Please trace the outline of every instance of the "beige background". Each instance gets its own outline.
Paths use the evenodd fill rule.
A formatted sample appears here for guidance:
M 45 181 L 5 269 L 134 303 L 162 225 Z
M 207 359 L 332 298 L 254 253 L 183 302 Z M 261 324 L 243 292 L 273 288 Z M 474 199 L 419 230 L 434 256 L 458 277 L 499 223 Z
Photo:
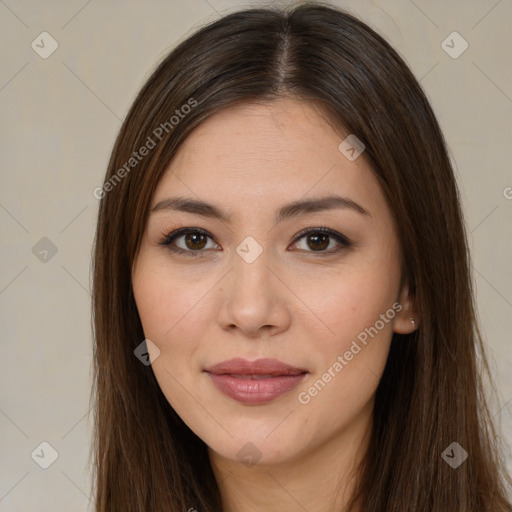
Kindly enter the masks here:
M 84 0 L 33 2 L 26 0 L 0 0 L 0 58 L 1 178 L 0 201 L 1 250 L 0 303 L 2 333 L 2 355 L 0 362 L 0 511 L 47 511 L 92 510 L 89 475 L 86 468 L 91 433 L 87 412 L 91 382 L 90 257 L 98 203 L 91 192 L 101 184 L 112 145 L 122 119 L 139 88 L 162 56 L 200 25 L 241 7 L 266 4 L 228 0 L 88 1 Z M 473 254 L 478 307 L 500 392 L 492 404 L 493 413 L 502 422 L 504 439 L 512 443 L 512 279 L 510 268 L 512 257 L 512 129 L 511 0 L 420 1 L 398 0 L 373 2 L 340 0 L 334 4 L 347 8 L 383 34 L 404 57 L 427 92 L 444 131 L 456 166 Z M 470 44 L 467 50 L 454 60 L 440 45 L 455 30 Z M 59 43 L 56 51 L 44 60 L 30 45 L 45 30 Z M 30 456 L 41 461 L 51 455 L 47 447 L 37 448 L 45 440 L 57 451 L 58 457 L 48 469 L 42 469 Z M 461 48 L 462 40 L 447 40 L 452 52 Z

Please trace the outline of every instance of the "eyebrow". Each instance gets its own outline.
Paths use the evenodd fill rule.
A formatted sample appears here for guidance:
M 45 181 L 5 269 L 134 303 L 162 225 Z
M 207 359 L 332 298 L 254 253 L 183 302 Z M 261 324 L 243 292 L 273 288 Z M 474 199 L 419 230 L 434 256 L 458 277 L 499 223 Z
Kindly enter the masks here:
M 275 217 L 275 222 L 280 222 L 286 219 L 308 213 L 313 213 L 337 208 L 348 209 L 355 211 L 363 215 L 371 217 L 371 214 L 356 202 L 348 198 L 336 195 L 330 195 L 324 197 L 309 199 L 298 200 L 288 204 L 279 209 Z M 221 220 L 226 222 L 230 221 L 231 215 L 224 212 L 218 207 L 212 204 L 202 201 L 194 199 L 182 197 L 166 198 L 158 203 L 152 208 L 152 213 L 164 210 L 169 210 L 185 212 Z

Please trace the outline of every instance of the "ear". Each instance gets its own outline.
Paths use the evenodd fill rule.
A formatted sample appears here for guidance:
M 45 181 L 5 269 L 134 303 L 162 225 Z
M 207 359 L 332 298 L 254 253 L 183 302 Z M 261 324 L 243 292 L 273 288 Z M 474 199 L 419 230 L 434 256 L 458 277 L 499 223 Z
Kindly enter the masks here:
M 398 301 L 402 308 L 395 316 L 393 327 L 393 332 L 401 334 L 409 334 L 417 329 L 420 321 L 419 316 L 415 308 L 415 297 L 410 293 L 410 289 L 408 281 L 405 281 L 399 295 Z

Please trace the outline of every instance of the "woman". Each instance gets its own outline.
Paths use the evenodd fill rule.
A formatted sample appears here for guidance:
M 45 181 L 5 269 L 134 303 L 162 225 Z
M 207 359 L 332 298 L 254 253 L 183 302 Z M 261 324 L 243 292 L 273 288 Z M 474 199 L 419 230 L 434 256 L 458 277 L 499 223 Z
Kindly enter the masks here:
M 96 511 L 327 511 L 378 512 L 404 510 L 436 512 L 510 511 L 504 471 L 477 364 L 489 375 L 474 311 L 467 246 L 456 184 L 439 126 L 421 88 L 401 58 L 379 35 L 354 17 L 327 6 L 306 4 L 288 10 L 256 9 L 230 14 L 196 32 L 168 55 L 141 89 L 118 135 L 103 187 L 96 192 L 101 199 L 94 259 Z

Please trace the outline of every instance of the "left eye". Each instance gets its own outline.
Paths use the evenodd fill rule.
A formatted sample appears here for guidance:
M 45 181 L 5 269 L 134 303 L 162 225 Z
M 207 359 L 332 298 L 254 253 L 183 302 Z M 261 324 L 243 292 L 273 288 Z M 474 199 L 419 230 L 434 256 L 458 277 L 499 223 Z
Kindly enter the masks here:
M 307 249 L 303 249 L 308 252 L 333 253 L 350 246 L 351 242 L 342 234 L 327 228 L 311 228 L 305 231 L 304 231 L 297 236 L 296 241 L 304 239 Z M 332 241 L 336 242 L 338 246 L 331 247 L 331 243 Z M 307 248 L 312 250 L 309 252 Z
M 350 240 L 342 234 L 327 228 L 310 228 L 298 234 L 292 245 L 298 246 L 300 241 L 304 240 L 306 246 L 298 248 L 307 252 L 312 252 L 332 254 L 350 246 L 351 244 Z M 208 239 L 212 241 L 214 246 L 218 246 L 213 240 L 210 234 L 202 229 L 194 228 L 181 228 L 165 236 L 159 244 L 168 247 L 172 252 L 179 253 L 187 253 L 187 255 L 195 256 L 205 252 L 203 249 L 211 249 L 216 247 L 207 247 Z M 176 242 L 182 241 L 181 245 Z M 334 247 L 331 245 L 334 240 Z

